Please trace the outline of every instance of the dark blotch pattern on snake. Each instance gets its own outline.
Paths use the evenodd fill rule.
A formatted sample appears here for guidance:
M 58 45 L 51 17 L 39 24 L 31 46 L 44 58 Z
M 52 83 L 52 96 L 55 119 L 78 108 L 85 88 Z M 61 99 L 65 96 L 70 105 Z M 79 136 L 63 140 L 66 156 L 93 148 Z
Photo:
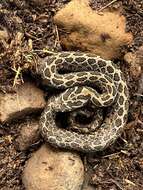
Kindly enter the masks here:
M 52 87 L 59 89 L 63 89 L 65 91 L 57 96 L 52 97 L 48 100 L 47 105 L 40 119 L 40 123 L 42 134 L 45 140 L 54 146 L 69 149 L 76 150 L 84 152 L 91 152 L 100 151 L 104 149 L 113 143 L 118 137 L 121 133 L 125 124 L 127 119 L 128 107 L 128 98 L 129 100 L 128 89 L 124 77 L 120 70 L 111 61 L 107 61 L 97 56 L 91 54 L 71 52 L 62 52 L 60 53 L 54 53 L 52 56 L 46 57 L 38 67 L 38 72 L 43 79 L 45 84 Z M 106 107 L 110 107 L 110 111 L 104 121 L 101 125 L 98 130 L 91 134 L 80 134 L 77 132 L 67 130 L 56 126 L 55 118 L 57 112 L 70 112 L 86 105 L 90 101 L 94 106 L 99 108 Z M 96 89 L 96 87 L 99 87 L 102 93 L 99 93 Z M 94 120 L 92 124 L 94 126 Z

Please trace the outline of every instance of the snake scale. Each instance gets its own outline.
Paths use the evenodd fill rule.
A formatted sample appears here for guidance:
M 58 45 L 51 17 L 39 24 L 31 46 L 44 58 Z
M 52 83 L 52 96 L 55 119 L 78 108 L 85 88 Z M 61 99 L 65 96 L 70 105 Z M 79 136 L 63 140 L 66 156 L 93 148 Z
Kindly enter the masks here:
M 118 138 L 121 133 L 126 122 L 129 104 L 129 97 L 127 85 L 122 72 L 115 64 L 110 61 L 105 60 L 99 57 L 92 54 L 76 52 L 59 52 L 47 57 L 42 60 L 37 69 L 38 74 L 40 74 L 42 79 L 46 85 L 53 87 L 57 89 L 62 89 L 61 93 L 55 96 L 52 96 L 48 101 L 45 109 L 42 114 L 40 121 L 41 132 L 43 137 L 44 137 L 45 141 L 56 147 L 64 148 L 74 150 L 85 152 L 90 152 L 101 151 L 110 145 Z M 98 130 L 93 133 L 89 134 L 84 134 L 68 130 L 63 128 L 57 127 L 55 120 L 57 112 L 70 112 L 86 105 L 89 101 L 97 108 L 108 107 L 110 108 L 107 116 L 101 125 Z M 92 124 L 94 126 L 94 120 Z

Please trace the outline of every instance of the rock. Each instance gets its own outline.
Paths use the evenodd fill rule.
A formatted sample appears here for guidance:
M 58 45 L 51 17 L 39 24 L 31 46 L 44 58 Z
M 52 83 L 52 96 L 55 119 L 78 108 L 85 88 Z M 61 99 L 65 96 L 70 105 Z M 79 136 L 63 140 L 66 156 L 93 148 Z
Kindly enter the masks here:
M 124 55 L 124 60 L 129 64 L 130 64 L 135 61 L 135 57 L 136 57 L 133 53 L 129 52 L 128 53 Z
M 38 141 L 40 136 L 39 125 L 39 121 L 27 121 L 26 123 L 22 123 L 21 128 L 20 134 L 19 135 L 17 139 L 16 140 L 16 148 L 21 151 L 23 151 L 29 148 L 29 146 L 30 146 Z
M 140 46 L 138 50 L 135 52 L 136 58 L 136 64 L 138 64 L 143 67 L 143 45 L 141 46 Z
M 128 64 L 129 68 L 130 76 L 135 79 L 138 79 L 139 75 L 140 77 L 141 71 L 141 66 L 137 64 L 136 63 L 136 58 L 135 54 L 134 54 L 130 52 L 126 54 L 125 53 L 124 59 Z
M 3 30 L 0 30 L 0 40 L 4 40 L 8 41 L 9 37 L 8 30 L 7 32 L 6 28 L 3 28 Z
M 84 172 L 84 167 L 80 158 L 76 153 L 67 152 L 58 150 L 49 146 L 43 145 L 38 151 L 34 153 L 30 159 L 28 161 L 23 172 L 22 180 L 26 190 L 81 190 L 82 182 L 83 184 Z
M 0 122 L 8 122 L 14 119 L 18 119 L 22 117 L 31 113 L 35 113 L 42 110 L 44 108 L 45 104 L 44 95 L 43 91 L 36 87 L 33 83 L 27 82 L 25 82 L 25 83 L 17 88 L 14 93 L 0 93 Z
M 139 46 L 141 47 L 134 53 L 128 52 L 130 53 L 125 54 L 124 59 L 128 65 L 129 67 L 130 74 L 132 78 L 138 80 L 138 79 L 141 75 L 142 74 L 143 62 L 143 46 Z
M 122 47 L 131 43 L 133 38 L 131 33 L 128 33 L 125 31 L 126 25 L 125 17 L 118 12 L 109 12 L 109 11 L 97 13 L 98 12 L 93 11 L 89 5 L 89 0 L 71 0 L 62 10 L 58 11 L 54 18 L 55 24 L 57 24 L 59 31 L 62 31 L 62 33 L 59 33 L 61 45 L 67 50 L 79 50 L 85 52 L 90 52 L 100 56 L 106 59 L 112 59 L 120 57 L 122 53 L 121 49 Z

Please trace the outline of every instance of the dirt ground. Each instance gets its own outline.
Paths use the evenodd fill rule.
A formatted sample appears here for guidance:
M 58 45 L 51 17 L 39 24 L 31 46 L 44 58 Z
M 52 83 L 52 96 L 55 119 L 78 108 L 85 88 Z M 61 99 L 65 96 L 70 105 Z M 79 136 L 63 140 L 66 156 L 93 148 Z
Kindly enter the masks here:
M 53 17 L 62 6 L 69 1 L 65 0 L 47 0 L 48 5 L 36 4 L 36 0 L 32 1 L 20 0 L 1 0 L 0 5 L 0 30 L 5 30 L 4 36 L 5 40 L 0 40 L 0 90 L 3 92 L 11 91 L 13 84 L 21 84 L 25 76 L 25 70 L 31 66 L 25 64 L 23 53 L 34 49 L 41 57 L 45 53 L 41 52 L 44 48 L 50 51 L 60 51 L 62 48 L 57 39 L 57 29 L 53 22 Z M 137 92 L 143 92 L 143 79 L 141 77 L 133 78 L 129 71 L 129 67 L 123 60 L 119 60 L 120 62 L 122 71 L 126 73 L 126 77 L 130 92 L 130 107 L 128 121 L 124 132 L 114 145 L 106 150 L 95 155 L 86 156 L 86 169 L 87 167 L 86 181 L 92 184 L 99 190 L 103 189 L 108 190 L 143 190 L 143 95 Z M 21 175 L 26 161 L 35 150 L 42 144 L 42 140 L 32 147 L 30 147 L 28 151 L 19 151 L 16 149 L 15 142 L 20 130 L 20 121 L 9 124 L 0 125 L 0 190 L 20 190 L 24 189 L 21 179 Z M 98 10 L 108 5 L 108 8 L 122 8 L 122 12 L 126 16 L 127 22 L 127 31 L 131 31 L 134 37 L 134 42 L 126 50 L 126 52 L 135 52 L 143 43 L 143 0 L 128 0 L 124 1 L 118 0 L 112 4 L 108 4 L 112 0 L 91 0 L 91 6 L 94 10 Z M 23 74 L 16 77 L 16 71 L 20 67 L 22 70 Z M 19 49 L 19 54 L 15 56 L 15 52 Z M 22 39 L 18 35 L 19 31 L 22 35 Z M 24 119 L 27 120 L 31 118 L 29 117 Z M 6 36 L 8 32 L 9 37 Z M 81 155 L 83 159 L 85 156 Z M 9 46 L 6 44 L 12 44 Z

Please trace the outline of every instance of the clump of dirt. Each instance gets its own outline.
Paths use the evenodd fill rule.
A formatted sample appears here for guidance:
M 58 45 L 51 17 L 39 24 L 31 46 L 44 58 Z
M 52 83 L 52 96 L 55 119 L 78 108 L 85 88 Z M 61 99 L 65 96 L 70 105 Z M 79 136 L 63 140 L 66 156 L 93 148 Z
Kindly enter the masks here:
M 58 27 L 59 31 L 61 31 L 60 38 L 61 45 L 67 50 L 75 50 L 77 49 L 81 51 L 93 53 L 102 57 L 106 59 L 112 59 L 119 58 L 123 52 L 120 50 L 124 47 L 131 44 L 132 40 L 132 34 L 125 31 L 126 22 L 125 21 L 125 17 L 119 13 L 119 11 L 114 12 L 108 11 L 102 12 L 97 12 L 93 11 L 89 5 L 89 1 L 85 0 L 80 1 L 76 0 L 73 0 L 69 3 L 55 15 L 54 20 Z
M 140 46 L 138 50 L 135 52 L 134 53 L 130 52 L 126 54 L 125 53 L 124 59 L 128 64 L 130 73 L 130 77 L 131 76 L 136 80 L 138 80 L 141 75 L 142 75 L 143 63 L 143 46 Z
M 53 21 L 53 18 L 56 14 L 69 0 L 55 0 L 39 5 L 33 1 L 19 0 L 7 0 L 0 3 L 0 84 L 0 90 L 4 93 L 13 89 L 12 86 L 21 84 L 25 79 L 25 75 L 24 71 L 33 67 L 32 57 L 35 53 L 42 57 L 52 50 L 59 51 L 62 49 L 59 41 L 57 28 Z M 86 180 L 93 184 L 98 189 L 116 189 L 139 190 L 143 189 L 143 146 L 142 142 L 143 136 L 142 130 L 143 124 L 143 115 L 142 94 L 143 78 L 140 74 L 136 77 L 131 74 L 129 65 L 120 59 L 121 68 L 126 77 L 130 91 L 130 107 L 128 121 L 125 132 L 123 134 L 112 147 L 104 152 L 96 154 L 96 156 L 87 158 L 87 163 L 88 175 Z M 0 166 L 1 170 L 0 181 L 0 186 L 2 190 L 20 190 L 24 189 L 21 180 L 21 175 L 26 161 L 30 156 L 31 152 L 38 148 L 39 146 L 30 147 L 27 151 L 18 151 L 15 147 L 15 140 L 19 135 L 20 125 L 17 121 L 17 123 L 6 124 L 0 125 Z M 113 3 L 109 0 L 92 0 L 90 4 L 92 9 L 97 10 L 121 9 L 127 20 L 126 30 L 133 33 L 133 43 L 125 51 L 135 53 L 143 43 L 143 1 L 139 0 L 133 1 L 129 0 L 125 1 L 118 0 Z

